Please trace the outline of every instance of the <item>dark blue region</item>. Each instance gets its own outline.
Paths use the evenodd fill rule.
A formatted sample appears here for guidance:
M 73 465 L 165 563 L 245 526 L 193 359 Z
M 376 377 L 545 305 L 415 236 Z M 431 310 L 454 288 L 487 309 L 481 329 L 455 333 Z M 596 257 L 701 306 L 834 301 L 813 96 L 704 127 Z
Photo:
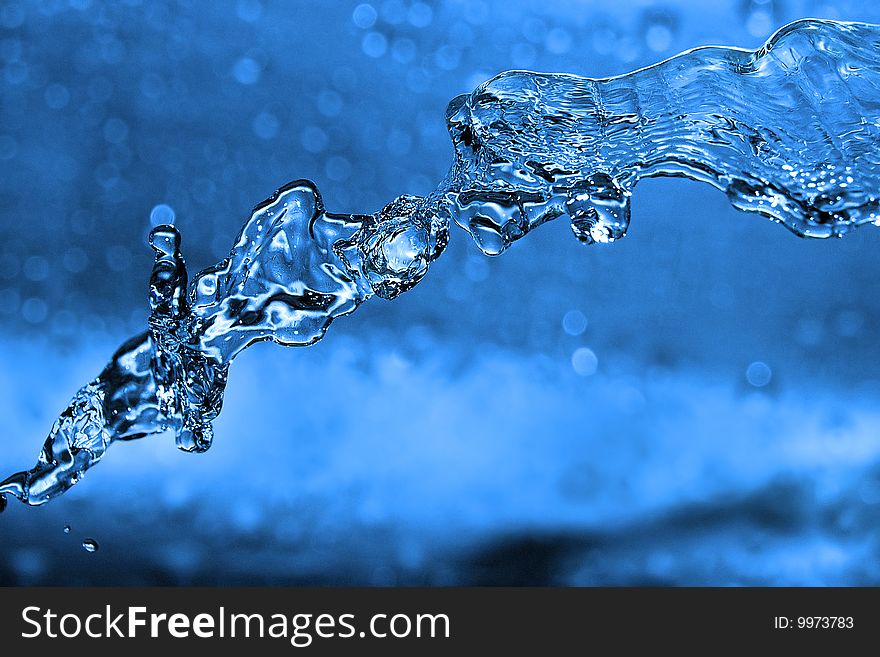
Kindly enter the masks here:
M 0 518 L 0 584 L 880 584 L 880 365 L 877 230 L 869 226 L 841 240 L 808 242 L 765 220 L 732 210 L 722 194 L 693 183 L 651 179 L 635 189 L 631 233 L 616 245 L 583 248 L 560 220 L 543 227 L 496 260 L 484 258 L 457 228 L 449 248 L 416 289 L 390 303 L 374 299 L 307 351 L 258 346 L 235 361 L 214 447 L 202 457 L 177 453 L 170 437 L 116 445 L 72 492 L 40 509 L 11 504 Z M 312 178 L 332 211 L 371 212 L 402 193 L 425 194 L 443 177 L 452 154 L 442 117 L 447 101 L 504 69 L 521 68 L 596 76 L 620 74 L 707 42 L 757 48 L 776 27 L 805 16 L 880 22 L 880 10 L 865 2 L 620 2 L 609 8 L 573 3 L 489 2 L 95 2 L 4 2 L 0 14 L 0 416 L 4 418 L 0 475 L 32 466 L 54 418 L 77 388 L 98 372 L 117 344 L 146 326 L 150 225 L 175 218 L 192 272 L 223 257 L 251 208 L 288 180 Z M 101 545 L 94 554 L 80 548 L 88 536 Z

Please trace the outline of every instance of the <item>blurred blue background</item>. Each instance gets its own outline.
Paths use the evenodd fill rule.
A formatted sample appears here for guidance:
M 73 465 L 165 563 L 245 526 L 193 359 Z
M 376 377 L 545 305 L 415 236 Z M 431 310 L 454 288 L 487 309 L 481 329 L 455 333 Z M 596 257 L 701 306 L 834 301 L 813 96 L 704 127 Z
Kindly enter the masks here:
M 631 234 L 619 244 L 583 248 L 562 221 L 544 226 L 499 259 L 483 258 L 461 230 L 419 287 L 391 303 L 375 299 L 334 325 L 324 341 L 307 350 L 258 345 L 237 358 L 212 450 L 198 457 L 177 451 L 170 436 L 118 445 L 66 496 L 36 510 L 11 502 L 0 518 L 0 584 L 842 584 L 880 584 L 880 294 L 880 231 L 868 227 L 840 241 L 804 241 L 763 219 L 734 211 L 720 192 L 686 181 L 651 180 L 635 189 Z M 331 211 L 372 212 L 401 193 L 425 194 L 444 175 L 452 153 L 442 117 L 447 101 L 504 69 L 518 68 L 602 76 L 620 74 L 705 43 L 758 47 L 775 28 L 803 16 L 880 22 L 880 6 L 856 1 L 588 2 L 457 1 L 289 2 L 250 0 L 207 2 L 4 1 L 0 15 L 0 474 L 32 466 L 52 422 L 77 388 L 97 374 L 118 343 L 146 326 L 150 222 L 176 216 L 191 273 L 224 256 L 252 207 L 289 179 L 314 179 Z M 79 546 L 86 536 L 101 544 L 92 555 Z

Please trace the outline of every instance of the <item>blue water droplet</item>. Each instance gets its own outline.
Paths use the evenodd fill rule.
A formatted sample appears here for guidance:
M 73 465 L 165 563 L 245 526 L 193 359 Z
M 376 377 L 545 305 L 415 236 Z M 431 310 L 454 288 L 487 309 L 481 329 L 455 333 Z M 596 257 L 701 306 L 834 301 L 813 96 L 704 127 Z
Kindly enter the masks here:
M 375 8 L 370 4 L 364 3 L 355 7 L 352 14 L 352 20 L 355 25 L 362 29 L 368 29 L 374 25 L 378 17 L 378 14 Z
M 150 216 L 150 223 L 153 228 L 160 225 L 174 225 L 176 217 L 173 208 L 165 204 L 158 204 L 151 209 Z
M 749 365 L 746 371 L 746 378 L 749 384 L 755 387 L 763 387 L 769 384 L 772 378 L 772 371 L 766 363 L 759 361 L 755 361 Z
M 254 119 L 252 123 L 252 128 L 255 135 L 262 139 L 269 140 L 276 137 L 280 129 L 280 121 L 276 115 L 268 111 L 262 111 Z
M 381 32 L 369 32 L 364 37 L 362 41 L 362 49 L 364 53 L 370 57 L 377 58 L 382 57 L 385 53 L 387 49 L 387 39 Z
M 571 358 L 572 366 L 575 372 L 581 376 L 591 376 L 596 373 L 598 366 L 598 360 L 596 355 L 590 348 L 582 347 L 575 350 Z
M 584 333 L 588 324 L 588 320 L 582 311 L 574 309 L 565 313 L 562 322 L 563 329 L 566 334 L 576 337 Z
M 261 67 L 255 60 L 250 57 L 243 57 L 237 61 L 233 68 L 233 76 L 238 82 L 244 85 L 252 85 L 257 83 L 261 77 L 262 71 Z

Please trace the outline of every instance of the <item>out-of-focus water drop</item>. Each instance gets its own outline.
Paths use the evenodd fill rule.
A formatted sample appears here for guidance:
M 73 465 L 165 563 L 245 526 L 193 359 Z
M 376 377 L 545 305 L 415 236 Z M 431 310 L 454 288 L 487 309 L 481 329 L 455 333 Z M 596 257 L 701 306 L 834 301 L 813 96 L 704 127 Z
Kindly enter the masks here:
M 772 378 L 772 370 L 767 364 L 761 361 L 755 361 L 749 365 L 746 371 L 746 378 L 749 384 L 757 388 L 765 387 L 769 384 Z
M 158 204 L 151 209 L 150 216 L 150 223 L 153 228 L 160 225 L 174 225 L 176 217 L 175 212 L 168 204 Z
M 575 337 L 584 333 L 588 325 L 588 321 L 584 313 L 579 310 L 575 309 L 565 313 L 562 320 L 562 326 L 565 333 Z
M 761 38 L 769 35 L 774 25 L 774 20 L 775 4 L 773 0 L 743 0 L 742 2 L 745 25 L 748 32 L 753 36 Z
M 85 551 L 89 553 L 95 553 L 100 548 L 99 543 L 95 539 L 91 538 L 87 538 L 82 541 L 82 546 Z
M 582 347 L 575 350 L 571 358 L 572 367 L 577 374 L 581 376 L 591 376 L 596 373 L 598 366 L 598 359 L 595 353 L 590 349 L 586 347 Z
M 378 14 L 375 8 L 370 4 L 365 3 L 357 5 L 352 13 L 352 20 L 355 25 L 362 29 L 369 29 L 375 24 L 378 17 Z

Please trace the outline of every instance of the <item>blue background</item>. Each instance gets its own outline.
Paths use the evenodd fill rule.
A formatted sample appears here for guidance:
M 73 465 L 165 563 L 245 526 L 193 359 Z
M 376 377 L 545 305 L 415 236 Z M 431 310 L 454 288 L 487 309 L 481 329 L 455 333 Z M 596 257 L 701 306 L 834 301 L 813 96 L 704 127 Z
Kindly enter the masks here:
M 880 584 L 880 294 L 880 232 L 870 227 L 838 241 L 804 241 L 763 219 L 732 210 L 721 193 L 685 180 L 648 180 L 635 189 L 631 233 L 619 244 L 583 248 L 562 220 L 541 228 L 497 260 L 482 257 L 460 229 L 420 286 L 391 303 L 373 299 L 309 350 L 257 345 L 236 359 L 213 449 L 198 457 L 178 452 L 169 435 L 118 445 L 66 496 L 36 510 L 12 502 L 0 519 L 0 584 L 318 583 L 323 584 Z M 704 43 L 758 47 L 775 28 L 811 16 L 880 22 L 880 9 L 866 2 L 455 2 L 122 2 L 11 2 L 0 9 L 0 473 L 32 467 L 50 425 L 76 389 L 97 374 L 117 344 L 145 327 L 150 251 L 144 240 L 152 222 L 175 216 L 192 273 L 224 256 L 251 207 L 289 179 L 312 178 L 332 211 L 371 212 L 401 193 L 426 194 L 444 174 L 452 155 L 442 116 L 448 99 L 509 68 L 603 76 L 623 73 Z M 88 536 L 101 545 L 93 555 L 79 545 Z

